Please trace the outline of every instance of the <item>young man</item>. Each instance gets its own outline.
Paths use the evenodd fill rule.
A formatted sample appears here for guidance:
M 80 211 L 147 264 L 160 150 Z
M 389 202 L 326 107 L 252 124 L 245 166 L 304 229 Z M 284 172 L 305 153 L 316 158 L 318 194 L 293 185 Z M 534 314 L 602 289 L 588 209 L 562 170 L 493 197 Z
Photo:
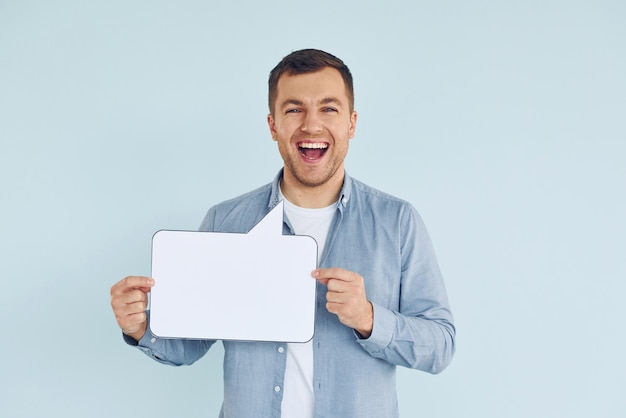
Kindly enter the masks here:
M 314 338 L 307 344 L 224 341 L 224 400 L 220 416 L 227 418 L 260 417 L 305 418 L 309 417 L 376 418 L 399 416 L 395 386 L 395 369 L 397 365 L 438 373 L 448 365 L 454 353 L 455 331 L 444 285 L 427 232 L 417 212 L 406 202 L 369 187 L 348 176 L 344 169 L 344 159 L 356 127 L 352 78 L 349 70 L 341 60 L 323 51 L 309 49 L 290 53 L 269 73 L 269 131 L 284 161 L 284 166 L 272 183 L 210 209 L 200 229 L 204 231 L 246 233 L 281 200 L 285 201 L 284 234 L 313 235 L 319 246 L 319 267 L 311 275 L 317 282 L 317 304 Z M 215 341 L 209 340 L 160 339 L 150 333 L 146 294 L 155 283 L 151 278 L 131 276 L 114 285 L 111 290 L 111 304 L 126 341 L 160 362 L 173 365 L 191 364 L 203 356 Z

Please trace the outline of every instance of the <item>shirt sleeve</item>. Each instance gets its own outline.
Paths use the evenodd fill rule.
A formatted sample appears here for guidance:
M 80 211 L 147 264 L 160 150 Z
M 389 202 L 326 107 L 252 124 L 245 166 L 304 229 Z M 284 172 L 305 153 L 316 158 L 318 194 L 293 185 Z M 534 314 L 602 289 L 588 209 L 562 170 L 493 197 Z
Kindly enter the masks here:
M 400 307 L 399 311 L 394 311 L 373 302 L 374 320 L 371 336 L 365 340 L 357 338 L 357 342 L 371 355 L 394 364 L 417 369 L 432 373 L 438 373 L 445 369 L 452 359 L 455 349 L 455 329 L 446 291 L 430 238 L 418 213 L 411 207 L 404 213 L 403 226 L 404 233 L 401 244 L 401 257 L 402 261 Z
M 201 358 L 211 347 L 215 342 L 215 340 L 199 340 L 164 338 L 160 338 L 153 334 L 148 326 L 147 330 L 143 337 L 138 341 L 127 335 L 123 334 L 124 341 L 131 346 L 135 346 L 145 354 L 160 363 L 174 366 L 187 365 L 192 364 Z M 199 231 L 208 231 L 212 230 L 215 216 L 215 208 L 210 208 L 200 226 Z M 150 322 L 150 311 L 147 309 L 148 325 Z
M 163 338 L 158 337 L 153 334 L 149 327 L 142 338 L 138 341 L 123 333 L 123 338 L 126 343 L 132 346 L 136 346 L 139 350 L 159 363 L 175 366 L 188 365 L 192 364 L 201 358 L 205 354 L 215 342 L 215 340 L 195 340 L 185 339 Z M 149 319 L 149 310 L 147 313 Z

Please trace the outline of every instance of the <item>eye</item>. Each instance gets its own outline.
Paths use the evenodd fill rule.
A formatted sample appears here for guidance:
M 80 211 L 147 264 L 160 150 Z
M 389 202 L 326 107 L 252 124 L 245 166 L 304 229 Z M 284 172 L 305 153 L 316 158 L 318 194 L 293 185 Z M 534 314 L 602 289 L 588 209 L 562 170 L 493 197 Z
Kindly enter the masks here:
M 294 108 L 290 108 L 292 109 L 287 109 L 285 112 L 285 114 L 294 113 L 299 113 L 300 111 L 300 109 Z
M 337 112 L 338 110 L 336 108 L 332 107 L 326 107 L 321 110 L 324 112 Z

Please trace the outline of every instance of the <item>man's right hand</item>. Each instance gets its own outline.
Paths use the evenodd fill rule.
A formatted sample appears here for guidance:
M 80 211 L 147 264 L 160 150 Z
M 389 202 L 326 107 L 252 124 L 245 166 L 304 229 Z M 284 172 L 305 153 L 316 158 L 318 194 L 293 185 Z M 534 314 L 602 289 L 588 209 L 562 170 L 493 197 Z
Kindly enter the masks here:
M 148 294 L 155 282 L 152 278 L 139 276 L 129 276 L 112 286 L 111 291 L 111 305 L 118 324 L 123 332 L 136 340 L 140 340 L 146 332 L 147 326 L 147 317 L 145 312 L 148 304 Z

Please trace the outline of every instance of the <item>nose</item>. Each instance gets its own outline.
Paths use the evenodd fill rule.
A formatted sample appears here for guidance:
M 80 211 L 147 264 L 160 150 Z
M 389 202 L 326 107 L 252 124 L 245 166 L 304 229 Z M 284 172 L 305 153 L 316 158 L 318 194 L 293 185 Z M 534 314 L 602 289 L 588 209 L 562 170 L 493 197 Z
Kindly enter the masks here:
M 313 135 L 321 133 L 323 129 L 321 121 L 318 115 L 314 112 L 306 112 L 301 125 L 300 130 L 308 134 Z

